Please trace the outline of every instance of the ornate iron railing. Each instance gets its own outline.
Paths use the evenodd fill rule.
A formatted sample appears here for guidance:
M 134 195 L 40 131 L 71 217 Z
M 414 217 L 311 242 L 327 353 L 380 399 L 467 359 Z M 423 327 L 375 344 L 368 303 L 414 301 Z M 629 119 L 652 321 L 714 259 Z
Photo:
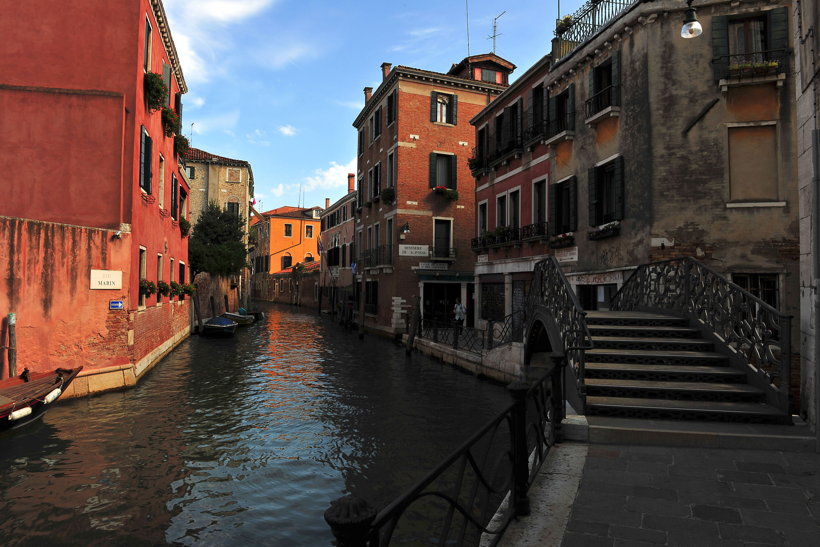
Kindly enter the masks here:
M 561 338 L 566 361 L 573 373 L 579 398 L 584 407 L 586 399 L 585 376 L 585 350 L 593 348 L 592 339 L 586 323 L 586 313 L 582 308 L 576 295 L 566 278 L 557 260 L 553 255 L 535 265 L 528 303 L 530 310 L 537 306 L 544 308 L 547 313 L 553 317 Z M 581 408 L 578 412 L 584 412 L 586 408 Z M 529 318 L 533 317 L 530 311 Z
M 539 238 L 545 238 L 549 237 L 549 226 L 548 222 L 544 221 L 524 226 L 521 229 L 520 235 L 523 240 Z
M 770 401 L 788 413 L 789 409 L 791 343 L 791 317 L 782 313 L 693 258 L 686 257 L 639 266 L 612 299 L 610 308 L 614 310 L 672 311 L 685 316 L 705 327 L 726 344 L 740 358 L 752 368 L 763 384 L 771 388 Z
M 455 451 L 423 479 L 401 496 L 377 513 L 363 500 L 350 496 L 334 501 L 324 515 L 340 545 L 385 546 L 393 542 L 398 544 L 451 545 L 497 545 L 511 520 L 515 517 L 529 514 L 528 490 L 556 440 L 558 422 L 562 405 L 560 385 L 560 368 L 553 366 L 531 384 L 526 382 L 515 382 L 509 386 L 514 402 Z
M 575 112 L 573 111 L 560 114 L 555 118 L 547 121 L 547 139 L 551 138 L 565 131 L 574 131 L 575 127 Z
M 480 355 L 485 344 L 485 330 L 462 326 L 452 322 L 430 319 L 422 319 L 421 328 L 418 336 L 433 342 L 451 346 L 457 349 L 468 351 Z
M 557 20 L 555 32 L 558 42 L 558 47 L 553 47 L 553 55 L 556 61 L 568 55 L 579 45 L 585 42 L 592 37 L 601 29 L 627 9 L 634 4 L 644 0 L 589 0 L 573 14 Z
M 586 118 L 589 118 L 608 107 L 613 106 L 620 106 L 620 89 L 618 85 L 612 85 L 600 91 L 594 95 L 585 102 L 585 112 Z
M 719 77 L 727 79 L 745 79 L 777 75 L 788 71 L 788 51 L 783 49 L 777 50 L 755 51 L 747 53 L 727 55 L 715 57 L 712 62 L 720 73 Z
M 487 341 L 486 348 L 491 349 L 498 346 L 515 342 L 522 342 L 524 330 L 527 319 L 527 309 L 522 309 L 505 316 L 503 320 L 498 322 L 488 321 L 486 341 Z

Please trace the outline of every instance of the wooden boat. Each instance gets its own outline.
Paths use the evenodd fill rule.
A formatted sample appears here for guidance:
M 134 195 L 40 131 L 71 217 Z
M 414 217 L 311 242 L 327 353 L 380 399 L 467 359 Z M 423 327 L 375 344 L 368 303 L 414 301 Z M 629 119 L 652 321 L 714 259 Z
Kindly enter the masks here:
M 217 336 L 226 337 L 233 336 L 238 325 L 237 323 L 225 317 L 213 317 L 205 322 L 202 328 L 203 334 L 209 336 Z
M 50 408 L 68 387 L 83 367 L 78 367 L 71 369 L 65 369 L 59 368 L 51 372 L 33 373 L 26 369 L 18 376 L 0 381 L 0 430 L 5 430 L 18 428 L 39 418 Z
M 245 314 L 230 312 L 226 312 L 222 314 L 223 318 L 229 319 L 241 326 L 251 325 L 255 320 L 255 318 L 253 315 Z

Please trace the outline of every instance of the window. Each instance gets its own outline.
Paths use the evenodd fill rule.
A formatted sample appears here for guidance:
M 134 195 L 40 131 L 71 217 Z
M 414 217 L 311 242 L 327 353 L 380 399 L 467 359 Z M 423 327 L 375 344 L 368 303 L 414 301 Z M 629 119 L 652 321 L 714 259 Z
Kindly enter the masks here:
M 484 201 L 479 204 L 478 209 L 477 222 L 478 234 L 481 235 L 487 232 L 487 203 L 488 202 Z
M 453 189 L 457 189 L 456 156 L 454 155 L 435 153 L 430 153 L 430 187 L 442 186 Z
M 509 226 L 514 229 L 520 228 L 520 190 L 514 190 L 509 193 Z
M 358 134 L 358 155 L 362 154 L 364 150 L 364 129 L 359 129 Z
M 490 70 L 486 69 L 481 69 L 481 80 L 487 82 L 493 82 L 493 83 L 497 82 L 497 71 Z
M 613 51 L 611 57 L 601 64 L 591 69 L 589 77 L 589 97 L 586 102 L 586 117 L 588 118 L 601 111 L 611 106 L 620 106 L 619 84 L 620 78 L 620 51 Z
M 139 247 L 139 277 L 140 281 L 146 279 L 147 275 L 147 250 L 143 247 Z M 139 307 L 144 307 L 146 304 L 146 295 L 139 291 L 138 304 Z
M 241 183 L 242 179 L 241 174 L 242 174 L 241 169 L 237 168 L 226 168 L 226 182 L 231 183 Z
M 158 282 L 163 280 L 163 255 L 158 253 L 157 258 L 157 282 Z M 161 301 L 160 295 L 157 293 L 157 305 L 160 305 Z
M 174 265 L 174 260 L 172 257 L 169 261 L 169 283 L 174 280 L 174 272 L 175 274 Z
M 624 168 L 623 157 L 619 156 L 612 161 L 599 166 L 594 167 L 589 170 L 589 225 L 595 227 L 617 220 L 622 220 L 624 216 Z
M 365 286 L 365 309 L 366 313 L 373 314 L 377 313 L 378 307 L 378 281 L 366 281 Z
M 379 163 L 368 171 L 368 198 L 371 200 L 380 195 L 381 181 L 381 164 Z
M 783 73 L 788 59 L 787 52 L 791 42 L 788 29 L 789 15 L 787 7 L 773 9 L 757 15 L 736 17 L 730 16 L 712 16 L 712 64 L 716 80 L 731 77 L 743 77 L 742 68 L 752 65 L 763 65 L 771 62 L 775 63 L 771 68 Z M 756 75 L 755 71 L 749 71 L 749 75 Z
M 151 194 L 152 170 L 152 139 L 148 134 L 144 126 L 141 126 L 140 149 L 140 165 L 139 178 L 140 188 L 147 194 Z
M 171 207 L 171 216 L 174 220 L 178 220 L 179 216 L 178 199 L 179 201 L 179 187 L 178 180 L 175 174 L 172 174 L 172 184 Z
M 284 237 L 292 237 L 292 224 L 288 223 L 284 224 Z
M 365 191 L 364 184 L 364 180 L 363 176 L 359 176 L 357 183 L 357 191 L 356 204 L 358 208 L 362 208 L 364 201 L 364 197 Z
M 437 92 L 431 92 L 431 122 L 444 123 L 455 125 L 457 122 L 457 96 L 453 94 L 448 94 Z
M 777 274 L 746 273 L 732 273 L 732 281 L 736 284 L 775 309 L 779 309 L 778 288 L 778 278 Z
M 387 104 L 386 123 L 389 127 L 396 119 L 396 108 L 397 90 L 395 90 L 387 96 Z
M 313 225 L 309 224 L 305 226 L 305 237 L 308 238 L 313 238 Z
M 381 120 L 382 106 L 376 109 L 370 119 L 370 126 L 371 142 L 375 140 L 380 137 L 381 131 Z
M 528 124 L 527 139 L 539 138 L 543 136 L 544 130 L 544 123 L 546 118 L 544 105 L 545 93 L 543 82 L 530 89 L 529 95 Z
M 288 254 L 281 257 L 281 269 L 286 269 L 291 267 L 292 263 L 292 256 Z
M 179 283 L 186 283 L 186 268 L 184 263 L 183 262 L 179 262 Z
M 187 174 L 189 179 L 194 179 L 196 171 L 194 166 L 187 166 L 186 168 Z
M 159 178 L 158 201 L 158 205 L 160 209 L 164 209 L 164 183 L 165 161 L 164 157 L 161 154 L 159 157 Z
M 507 198 L 506 194 L 503 194 L 496 197 L 496 226 L 507 226 Z
M 575 84 L 570 84 L 566 90 L 554 96 L 549 97 L 548 102 L 548 137 L 554 136 L 565 131 L 574 131 L 575 127 Z
M 387 176 L 386 187 L 395 187 L 395 155 L 393 152 L 389 152 L 387 160 Z
M 449 258 L 453 256 L 454 250 L 451 244 L 452 221 L 449 219 L 434 219 L 434 235 L 433 256 L 436 258 Z
M 163 61 L 162 64 L 162 78 L 167 90 L 168 90 L 165 97 L 165 106 L 170 107 L 171 105 L 171 92 L 172 74 L 172 70 L 171 66 Z
M 778 177 L 776 124 L 737 126 L 728 128 L 729 197 L 731 201 L 776 201 L 778 197 Z
M 547 214 L 546 207 L 547 203 L 546 198 L 546 180 L 540 180 L 533 183 L 533 199 L 532 197 L 533 205 L 533 222 L 539 224 L 543 223 L 547 221 Z
M 309 263 L 314 261 L 314 256 L 310 253 L 306 253 L 305 257 L 304 258 L 304 263 Z
M 144 69 L 147 73 L 151 68 L 152 36 L 152 29 L 150 21 L 146 15 L 145 23 L 144 46 Z
M 179 214 L 180 218 L 188 219 L 187 202 L 187 194 L 182 186 L 179 186 Z
M 569 178 L 549 186 L 549 195 L 550 217 L 553 224 L 553 230 L 550 232 L 555 235 L 575 231 L 577 227 L 577 178 L 573 176 Z
M 226 207 L 226 211 L 232 215 L 236 216 L 240 216 L 239 203 L 235 201 L 230 201 L 232 202 L 227 202 Z

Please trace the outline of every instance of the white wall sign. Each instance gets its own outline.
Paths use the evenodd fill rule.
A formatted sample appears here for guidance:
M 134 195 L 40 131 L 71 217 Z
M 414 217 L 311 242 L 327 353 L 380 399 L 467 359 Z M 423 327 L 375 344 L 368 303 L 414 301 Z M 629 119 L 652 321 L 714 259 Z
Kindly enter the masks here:
M 554 252 L 556 259 L 560 262 L 577 262 L 578 258 L 578 247 L 572 247 L 557 249 L 555 249 Z
M 484 254 L 485 255 L 478 255 L 477 258 L 477 263 L 486 263 L 490 260 L 489 259 L 488 255 Z
M 122 290 L 122 271 L 100 270 L 96 270 L 92 269 L 90 272 L 90 290 Z
M 441 262 L 420 262 L 417 268 L 424 270 L 448 270 L 448 264 Z
M 399 244 L 399 256 L 422 256 L 426 257 L 429 256 L 429 245 L 413 245 Z

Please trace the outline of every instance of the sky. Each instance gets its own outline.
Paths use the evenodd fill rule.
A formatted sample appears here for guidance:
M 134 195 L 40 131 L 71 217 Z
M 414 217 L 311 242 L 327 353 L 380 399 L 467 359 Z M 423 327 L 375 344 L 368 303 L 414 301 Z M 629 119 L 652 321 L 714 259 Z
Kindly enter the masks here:
M 575 13 L 584 0 L 340 0 L 163 0 L 189 92 L 183 96 L 183 132 L 191 141 L 192 146 L 220 156 L 249 161 L 254 174 L 256 210 L 268 210 L 284 206 L 324 207 L 326 197 L 333 203 L 347 192 L 347 173 L 356 172 L 356 131 L 351 124 L 364 105 L 363 87 L 377 88 L 382 79 L 380 65 L 385 62 L 444 73 L 466 56 L 493 52 L 493 25 L 496 21 L 495 53 L 516 65 L 511 82 L 548 52 L 560 6 L 561 15 Z

